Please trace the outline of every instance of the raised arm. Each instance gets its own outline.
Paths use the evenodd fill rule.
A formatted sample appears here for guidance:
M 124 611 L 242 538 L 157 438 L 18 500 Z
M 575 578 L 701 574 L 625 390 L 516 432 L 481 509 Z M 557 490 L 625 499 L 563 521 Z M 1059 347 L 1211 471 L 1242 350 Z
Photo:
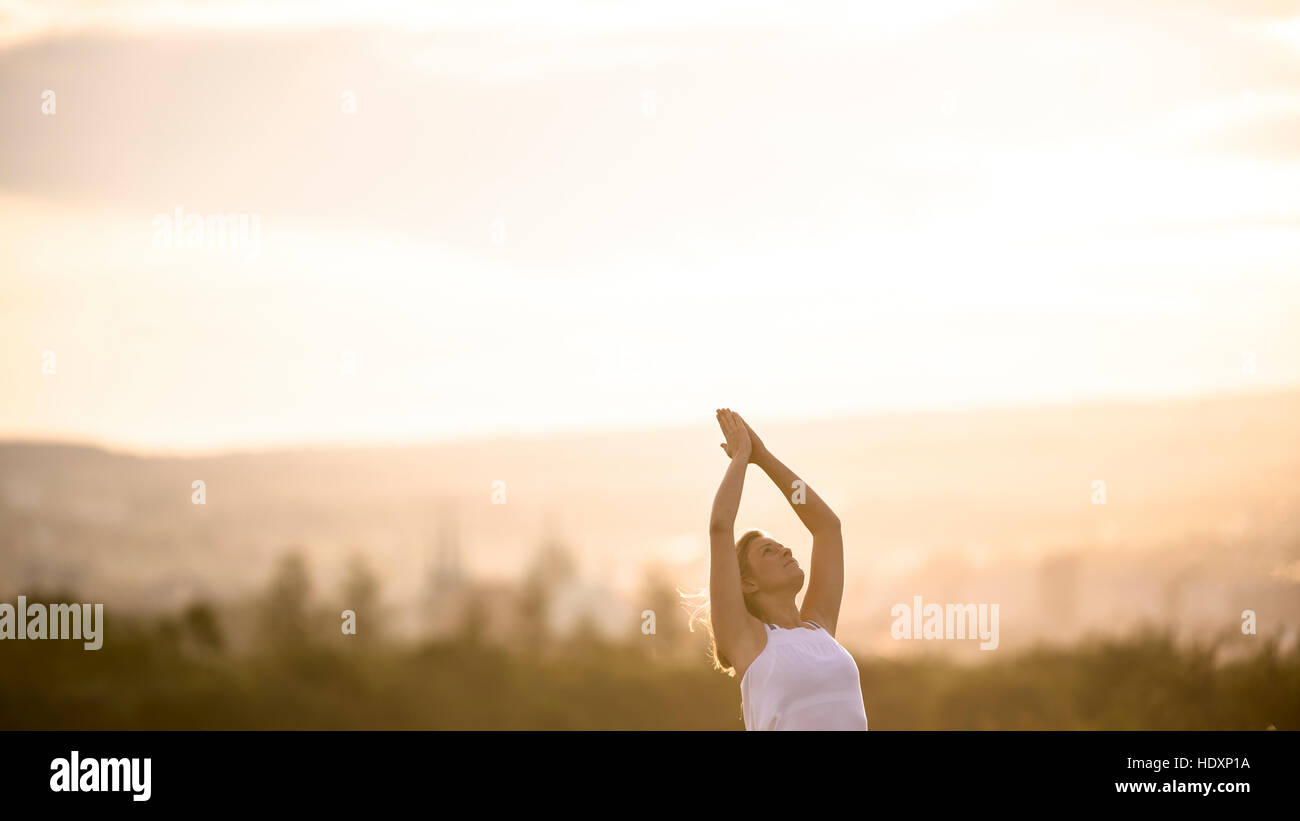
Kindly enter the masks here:
M 744 423 L 751 442 L 751 461 L 762 469 L 779 489 L 798 517 L 812 535 L 812 556 L 807 590 L 801 608 L 801 616 L 820 624 L 834 636 L 843 594 L 844 578 L 843 543 L 839 518 L 811 487 L 767 449 L 750 427 Z
M 710 608 L 714 637 L 721 651 L 734 662 L 739 659 L 751 659 L 756 651 L 753 647 L 755 639 L 749 623 L 753 618 L 745 607 L 739 569 L 735 549 L 735 522 L 742 494 L 744 481 L 751 454 L 751 444 L 744 424 L 727 409 L 719 409 L 716 415 L 727 441 L 723 447 L 731 459 L 714 499 L 710 521 Z

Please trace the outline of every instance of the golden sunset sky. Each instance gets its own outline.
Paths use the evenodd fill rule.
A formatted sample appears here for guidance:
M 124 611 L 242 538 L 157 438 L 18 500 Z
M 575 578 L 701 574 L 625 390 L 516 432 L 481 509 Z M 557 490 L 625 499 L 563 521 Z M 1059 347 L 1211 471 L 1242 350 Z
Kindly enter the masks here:
M 547 2 L 4 3 L 0 11 L 0 438 L 77 440 L 148 452 L 190 452 L 314 443 L 381 442 L 712 423 L 719 405 L 771 420 L 874 411 L 1226 393 L 1300 385 L 1300 5 L 1276 0 L 853 3 Z M 252 249 L 155 248 L 154 216 L 184 213 L 257 215 L 261 235 Z

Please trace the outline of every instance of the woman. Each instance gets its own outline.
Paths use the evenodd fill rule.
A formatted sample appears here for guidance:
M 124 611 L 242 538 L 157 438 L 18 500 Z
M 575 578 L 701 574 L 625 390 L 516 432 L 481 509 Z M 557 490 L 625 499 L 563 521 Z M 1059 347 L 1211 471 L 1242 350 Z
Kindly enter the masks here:
M 731 461 L 714 500 L 710 524 L 711 560 L 708 625 L 712 639 L 715 668 L 741 677 L 742 712 L 746 730 L 867 730 L 867 722 L 857 666 L 850 653 L 834 639 L 843 591 L 843 548 L 839 519 L 819 496 L 771 453 L 739 415 L 723 407 L 716 414 L 726 440 L 722 447 Z M 794 599 L 803 587 L 805 576 L 789 549 L 761 530 L 749 530 L 736 542 L 734 528 L 748 464 L 757 464 L 785 494 L 796 514 L 812 534 L 811 578 L 801 608 Z

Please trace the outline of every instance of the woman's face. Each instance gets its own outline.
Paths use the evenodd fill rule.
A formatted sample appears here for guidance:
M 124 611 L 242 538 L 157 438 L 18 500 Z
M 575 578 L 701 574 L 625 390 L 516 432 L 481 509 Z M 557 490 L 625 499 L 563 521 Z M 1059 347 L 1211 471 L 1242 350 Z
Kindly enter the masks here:
M 804 573 L 788 548 L 770 537 L 756 537 L 749 546 L 749 567 L 752 580 L 758 590 L 779 590 L 793 587 L 796 591 L 803 587 Z

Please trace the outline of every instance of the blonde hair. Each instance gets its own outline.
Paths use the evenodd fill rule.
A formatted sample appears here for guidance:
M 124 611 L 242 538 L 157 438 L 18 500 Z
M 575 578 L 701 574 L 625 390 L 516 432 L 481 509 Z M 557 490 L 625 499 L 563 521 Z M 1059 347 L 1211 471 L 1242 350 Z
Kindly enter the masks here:
M 700 602 L 694 606 L 687 605 L 690 615 L 690 629 L 693 633 L 698 622 L 709 636 L 709 653 L 714 669 L 734 678 L 736 674 L 734 664 L 719 650 L 712 624 L 711 605 L 707 587 L 697 594 L 686 594 L 679 590 L 679 594 L 686 600 Z M 750 572 L 748 553 L 748 548 L 756 538 L 769 536 L 765 530 L 755 528 L 747 531 L 736 542 L 736 555 L 742 581 Z M 748 594 L 743 594 L 746 610 L 761 622 L 764 618 L 752 602 Z

